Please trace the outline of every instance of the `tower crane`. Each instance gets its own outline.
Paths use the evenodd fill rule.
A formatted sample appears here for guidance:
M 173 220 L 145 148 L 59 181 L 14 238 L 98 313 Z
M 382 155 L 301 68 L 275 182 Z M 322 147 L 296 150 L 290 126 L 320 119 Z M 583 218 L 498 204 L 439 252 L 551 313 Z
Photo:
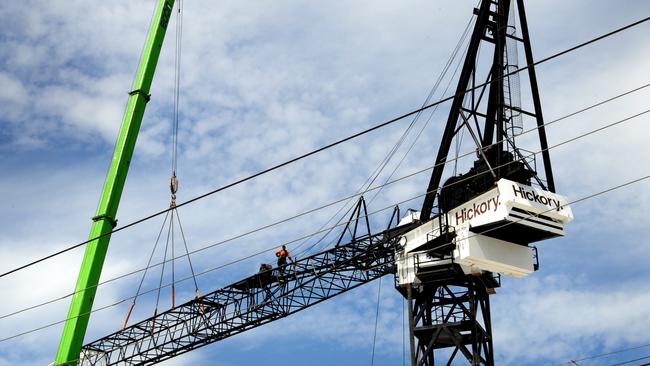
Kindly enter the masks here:
M 525 277 L 538 269 L 537 250 L 531 243 L 565 235 L 564 227 L 574 218 L 567 199 L 556 193 L 523 0 L 482 0 L 474 12 L 476 16 L 467 51 L 421 211 L 411 211 L 402 217 L 397 206 L 385 228 L 373 231 L 368 220 L 365 201 L 361 197 L 335 247 L 274 269 L 263 268 L 249 277 L 133 324 L 117 332 L 75 348 L 84 335 L 88 312 L 81 327 L 67 326 L 57 364 L 108 365 L 150 365 L 290 315 L 386 275 L 394 274 L 396 288 L 408 301 L 411 365 L 434 365 L 436 352 L 441 349 L 450 349 L 447 365 L 462 357 L 471 365 L 494 365 L 494 357 L 489 296 L 500 286 L 500 276 Z M 161 0 L 150 38 L 151 44 L 141 64 L 141 72 L 151 78 L 173 0 Z M 85 257 L 96 258 L 90 279 L 85 263 L 77 287 L 93 289 L 80 310 L 76 295 L 71 308 L 72 316 L 89 310 L 108 239 L 102 243 L 90 245 Z M 470 137 L 477 158 L 466 172 L 449 174 L 451 145 L 465 132 Z M 542 164 L 539 172 L 534 154 L 529 154 L 517 144 L 525 117 L 535 121 Z M 520 85 L 517 48 L 523 46 L 532 108 L 522 106 L 519 96 Z M 132 93 L 144 109 L 147 86 Z M 111 224 L 117 208 L 115 203 L 109 216 L 98 215 L 97 222 Z M 482 55 L 491 60 L 487 71 L 479 67 L 479 50 L 483 45 Z M 126 170 L 115 168 L 121 180 L 126 177 Z M 152 63 L 149 52 L 156 54 Z M 449 177 L 440 185 L 445 174 Z M 65 341 L 73 336 L 74 342 Z

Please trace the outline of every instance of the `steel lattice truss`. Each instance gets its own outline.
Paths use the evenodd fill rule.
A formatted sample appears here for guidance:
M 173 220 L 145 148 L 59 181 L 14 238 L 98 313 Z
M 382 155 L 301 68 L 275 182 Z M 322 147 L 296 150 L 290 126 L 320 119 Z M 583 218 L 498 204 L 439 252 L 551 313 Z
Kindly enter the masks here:
M 394 247 L 397 243 L 398 236 L 405 228 L 385 230 L 378 234 L 366 234 L 357 238 L 356 231 L 361 209 L 361 201 L 354 222 L 354 233 L 346 226 L 353 239 L 348 243 L 288 264 L 282 268 L 261 272 L 236 283 L 193 300 L 88 344 L 82 350 L 82 365 L 150 365 L 287 316 L 369 282 L 394 271 Z
M 463 276 L 444 284 L 428 284 L 421 287 L 418 293 L 414 294 L 414 301 L 409 304 L 413 319 L 413 335 L 417 338 L 418 342 L 413 364 L 419 366 L 435 366 L 434 350 L 442 348 L 453 348 L 447 364 L 451 365 L 460 353 L 472 365 L 494 365 L 489 298 L 484 281 L 488 278 L 493 279 L 490 275 L 480 277 L 472 276 Z M 492 283 L 489 287 L 494 287 L 498 283 Z

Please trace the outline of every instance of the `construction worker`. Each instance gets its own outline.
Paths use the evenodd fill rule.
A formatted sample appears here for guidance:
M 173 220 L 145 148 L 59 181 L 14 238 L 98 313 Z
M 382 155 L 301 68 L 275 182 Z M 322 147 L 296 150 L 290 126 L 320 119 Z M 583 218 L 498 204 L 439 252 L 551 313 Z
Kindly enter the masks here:
M 286 263 L 288 258 L 292 261 L 291 255 L 289 251 L 287 250 L 285 245 L 282 245 L 281 249 L 279 250 L 275 253 L 277 258 L 277 266 L 280 267 L 280 270 L 283 271 L 282 265 L 283 267 Z

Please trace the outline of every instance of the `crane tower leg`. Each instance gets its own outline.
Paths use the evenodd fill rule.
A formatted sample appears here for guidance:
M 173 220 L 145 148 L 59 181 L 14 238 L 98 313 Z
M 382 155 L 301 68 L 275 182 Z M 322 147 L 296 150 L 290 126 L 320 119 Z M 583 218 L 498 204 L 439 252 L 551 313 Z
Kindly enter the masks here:
M 431 366 L 435 365 L 434 352 L 443 349 L 450 349 L 447 365 L 451 365 L 457 359 L 465 358 L 473 366 L 490 366 L 494 365 L 489 298 L 488 290 L 481 277 L 473 276 L 465 276 L 453 282 L 422 284 L 416 288 L 407 289 L 411 294 L 411 298 L 408 302 L 409 310 L 409 328 L 412 344 L 412 354 L 411 358 L 413 366 Z

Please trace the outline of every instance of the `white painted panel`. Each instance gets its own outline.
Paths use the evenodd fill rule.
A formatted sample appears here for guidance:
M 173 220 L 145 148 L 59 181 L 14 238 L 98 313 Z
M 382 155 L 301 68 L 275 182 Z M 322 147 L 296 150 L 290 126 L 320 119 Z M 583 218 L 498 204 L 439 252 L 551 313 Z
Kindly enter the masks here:
M 533 252 L 532 248 L 507 242 L 497 239 L 482 235 L 470 233 L 467 237 L 458 240 L 458 244 L 455 254 L 455 258 L 458 263 L 470 267 L 472 273 L 478 273 L 481 271 L 489 271 L 515 277 L 523 277 L 533 272 Z

